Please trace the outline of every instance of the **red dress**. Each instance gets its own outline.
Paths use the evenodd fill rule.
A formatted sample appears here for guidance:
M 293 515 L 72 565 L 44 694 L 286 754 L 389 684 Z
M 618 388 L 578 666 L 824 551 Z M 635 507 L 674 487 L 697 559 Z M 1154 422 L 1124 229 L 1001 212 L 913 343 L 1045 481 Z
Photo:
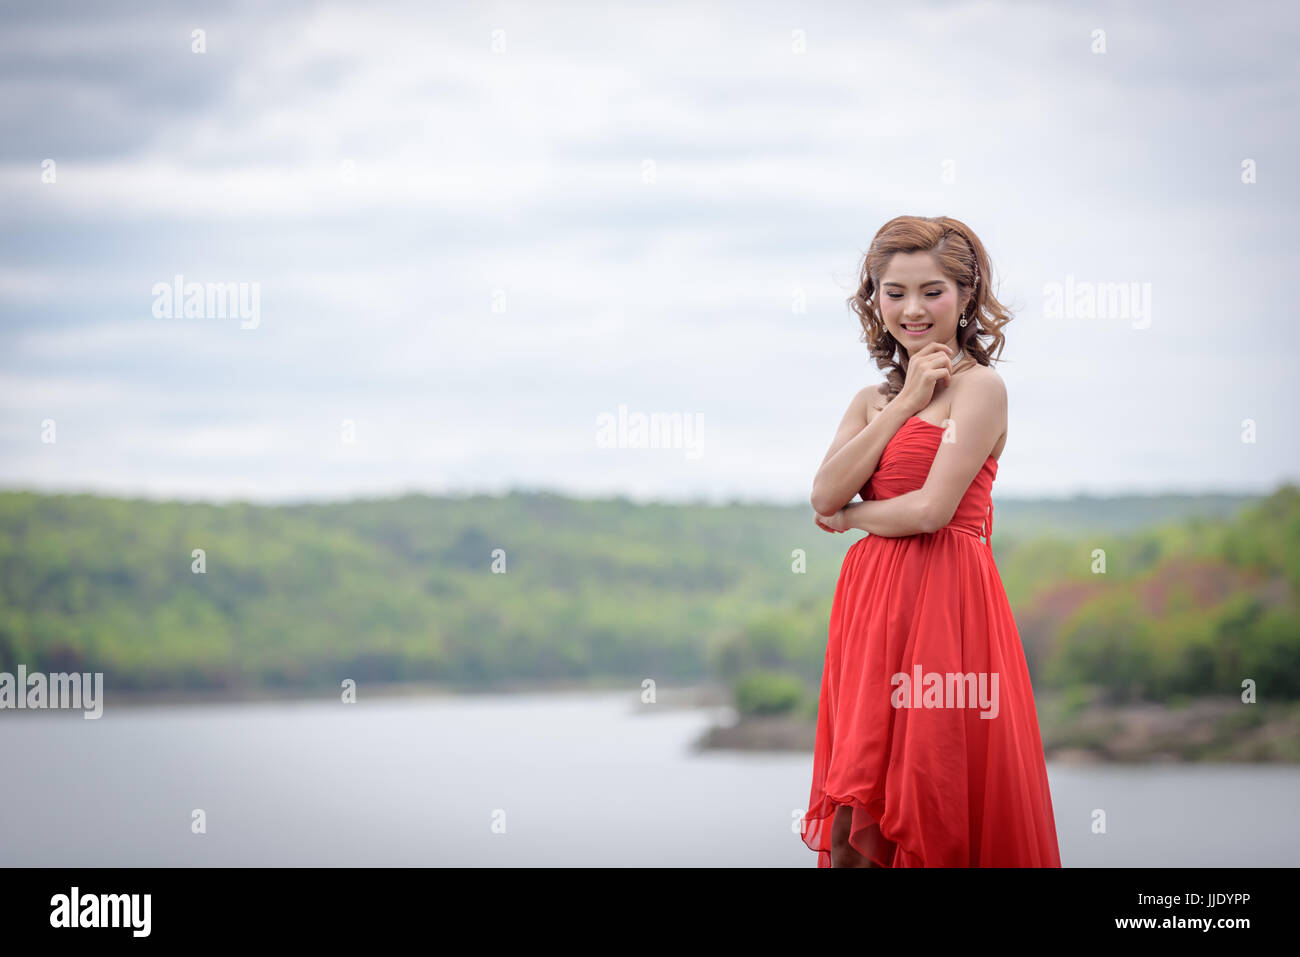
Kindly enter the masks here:
M 1016 624 L 988 542 L 992 526 L 991 489 L 999 463 L 990 455 L 963 497 L 950 523 L 936 532 L 897 537 L 866 535 L 846 552 L 833 600 L 819 706 L 811 795 L 802 823 L 804 843 L 818 853 L 818 867 L 831 867 L 832 828 L 837 805 L 853 806 L 849 844 L 881 867 L 1060 867 L 1060 859 L 1053 811 L 1032 688 Z M 943 436 L 943 429 L 914 416 L 890 440 L 862 494 L 863 500 L 891 498 L 923 486 Z

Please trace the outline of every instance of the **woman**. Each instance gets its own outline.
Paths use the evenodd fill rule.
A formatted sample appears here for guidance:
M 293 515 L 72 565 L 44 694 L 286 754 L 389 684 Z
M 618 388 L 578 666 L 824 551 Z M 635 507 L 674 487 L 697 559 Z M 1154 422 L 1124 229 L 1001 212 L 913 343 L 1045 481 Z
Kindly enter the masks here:
M 848 549 L 834 596 L 820 698 L 811 795 L 803 823 L 803 841 L 818 854 L 819 867 L 1060 866 L 1054 816 L 1030 680 L 1019 636 L 991 550 L 991 489 L 1006 439 L 1007 396 L 989 349 L 1001 350 L 1009 314 L 987 289 L 988 256 L 969 227 L 950 217 L 893 219 L 878 232 L 864 259 L 859 290 L 850 301 L 885 382 L 854 396 L 814 481 L 811 501 L 819 527 L 835 533 L 857 528 L 870 533 Z

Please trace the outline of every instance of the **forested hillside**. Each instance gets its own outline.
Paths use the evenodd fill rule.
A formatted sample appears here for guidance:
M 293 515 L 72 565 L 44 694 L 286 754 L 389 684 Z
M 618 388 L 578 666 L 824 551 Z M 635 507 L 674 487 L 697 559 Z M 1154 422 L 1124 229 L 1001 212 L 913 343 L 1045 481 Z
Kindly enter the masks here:
M 623 500 L 583 501 L 547 494 L 452 498 L 422 497 L 308 506 L 214 505 L 0 492 L 0 670 L 101 671 L 112 689 L 337 687 L 340 681 L 430 680 L 474 686 L 501 680 L 606 677 L 677 679 L 784 675 L 816 695 L 830 605 L 843 554 L 861 533 L 830 535 L 813 526 L 811 509 L 761 506 L 639 505 Z M 995 550 L 1037 683 L 1101 683 L 1119 694 L 1153 696 L 1221 689 L 1250 674 L 1274 694 L 1300 695 L 1300 635 L 1295 603 L 1300 572 L 1300 508 L 1295 487 L 1287 487 L 1265 500 L 1166 496 L 1140 506 L 1129 500 L 1059 503 L 1060 521 L 1053 523 L 1050 504 L 996 500 Z M 1143 513 L 1164 521 L 1128 533 Z M 1106 572 L 1095 574 L 1095 549 L 1105 550 Z M 195 573 L 195 549 L 203 549 L 204 573 Z

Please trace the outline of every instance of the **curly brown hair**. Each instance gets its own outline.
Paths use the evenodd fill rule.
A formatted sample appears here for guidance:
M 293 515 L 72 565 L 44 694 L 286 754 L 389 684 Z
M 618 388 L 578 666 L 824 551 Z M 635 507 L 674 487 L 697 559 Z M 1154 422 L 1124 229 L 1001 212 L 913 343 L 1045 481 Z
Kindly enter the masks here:
M 879 230 L 863 258 L 859 288 L 847 303 L 859 317 L 863 330 L 862 338 L 879 368 L 885 371 L 889 398 L 900 392 L 906 378 L 907 353 L 887 329 L 875 298 L 879 288 L 879 280 L 895 254 L 925 251 L 933 254 L 941 271 L 958 286 L 959 293 L 971 293 L 961 304 L 962 313 L 970 322 L 957 330 L 958 346 L 980 364 L 987 366 L 998 359 L 1006 342 L 1001 329 L 1013 316 L 992 294 L 989 288 L 989 260 L 981 241 L 967 225 L 949 217 L 899 216 L 889 221 Z M 967 307 L 973 300 L 974 308 L 968 311 Z

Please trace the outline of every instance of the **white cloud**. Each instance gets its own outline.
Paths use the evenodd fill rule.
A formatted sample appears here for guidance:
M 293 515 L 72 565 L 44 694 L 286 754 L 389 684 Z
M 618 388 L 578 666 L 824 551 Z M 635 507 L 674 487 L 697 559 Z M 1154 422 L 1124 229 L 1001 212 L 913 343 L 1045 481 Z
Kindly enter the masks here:
M 638 11 L 585 4 L 442 9 L 391 1 L 355 9 L 328 4 L 211 15 L 207 55 L 188 53 L 188 20 L 160 5 L 146 30 L 120 12 L 88 11 L 79 26 L 28 14 L 0 42 L 0 112 L 18 132 L 0 151 L 0 236 L 0 480 L 56 488 L 75 482 L 164 493 L 301 497 L 415 488 L 549 484 L 574 491 L 807 500 L 807 485 L 850 395 L 877 375 L 844 302 L 874 230 L 899 212 L 956 215 L 981 232 L 1018 319 L 1006 331 L 1012 419 L 998 494 L 1201 487 L 1266 489 L 1300 471 L 1300 441 L 1274 426 L 1258 456 L 1232 445 L 1231 422 L 1296 406 L 1300 387 L 1285 368 L 1297 184 L 1283 171 L 1297 144 L 1291 46 L 1300 20 L 1289 5 L 1263 5 L 1248 19 L 1192 4 L 1178 16 L 1118 7 L 917 4 L 864 16 L 835 5 L 680 5 Z M 701 412 L 709 426 L 706 457 L 688 465 L 668 455 L 602 455 L 589 443 L 595 414 L 618 406 Z M 1151 281 L 1156 315 L 1150 330 L 1042 317 L 1042 285 L 1069 273 L 1086 281 Z M 258 281 L 263 323 L 251 332 L 217 320 L 159 321 L 149 316 L 150 286 L 179 272 L 196 281 Z M 33 415 L 60 418 L 59 454 L 32 446 Z M 339 447 L 339 418 L 359 421 L 358 446 Z M 1259 183 L 1239 183 L 1241 158 L 1259 160 Z M 1095 25 L 1107 29 L 1108 54 L 1087 52 Z M 39 183 L 44 157 L 57 159 L 58 183 Z M 792 53 L 792 30 L 805 30 L 807 53 Z M 506 52 L 492 53 L 494 29 L 505 30 Z M 791 311 L 796 289 L 807 294 L 808 312 Z M 939 178 L 951 158 L 956 182 Z

